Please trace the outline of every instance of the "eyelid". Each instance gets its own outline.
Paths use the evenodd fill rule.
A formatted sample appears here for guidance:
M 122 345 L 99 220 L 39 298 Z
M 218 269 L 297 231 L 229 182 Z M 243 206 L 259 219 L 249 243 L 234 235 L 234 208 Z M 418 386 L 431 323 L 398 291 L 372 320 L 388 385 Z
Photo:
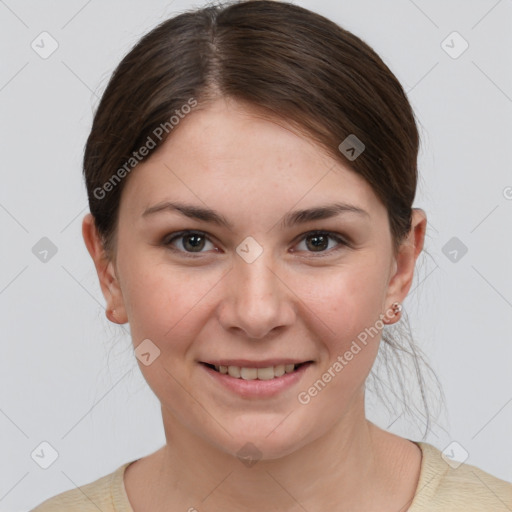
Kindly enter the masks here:
M 294 246 L 296 245 L 309 236 L 319 235 L 323 235 L 332 239 L 338 243 L 338 247 L 332 248 L 325 251 L 304 251 L 314 256 L 314 258 L 332 255 L 332 254 L 345 247 L 351 247 L 350 241 L 344 236 L 336 232 L 326 230 L 316 229 L 307 231 L 298 236 L 294 241 Z M 172 250 L 188 257 L 196 258 L 201 256 L 203 254 L 208 254 L 205 252 L 200 252 L 196 253 L 184 251 L 171 246 L 173 242 L 188 235 L 194 235 L 194 234 L 202 236 L 211 243 L 216 243 L 211 239 L 215 239 L 206 232 L 200 230 L 190 229 L 167 234 L 162 240 L 162 244 Z M 312 256 L 306 256 L 306 258 L 310 258 Z M 295 252 L 302 252 L 300 251 L 292 251 Z

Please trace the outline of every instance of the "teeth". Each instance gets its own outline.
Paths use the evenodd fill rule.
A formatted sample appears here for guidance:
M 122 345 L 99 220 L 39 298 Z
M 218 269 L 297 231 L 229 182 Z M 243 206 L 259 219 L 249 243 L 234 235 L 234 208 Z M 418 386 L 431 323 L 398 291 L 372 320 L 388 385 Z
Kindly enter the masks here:
M 272 367 L 268 367 L 266 368 L 258 368 L 257 371 L 257 378 L 260 380 L 269 380 L 274 378 L 274 368 Z
M 215 369 L 222 374 L 227 374 L 235 378 L 240 378 L 246 380 L 270 380 L 274 378 L 283 376 L 286 373 L 292 373 L 298 365 L 292 364 L 288 364 L 284 365 L 279 365 L 271 367 L 261 368 L 255 368 L 231 366 L 215 366 Z
M 279 365 L 274 367 L 274 373 L 275 377 L 279 377 L 285 374 L 285 365 Z
M 240 370 L 240 376 L 245 380 L 253 380 L 257 378 L 258 376 L 258 369 L 256 368 L 248 368 L 242 367 Z
M 231 377 L 240 378 L 241 376 L 241 371 L 240 367 L 232 366 L 228 366 L 228 373 Z

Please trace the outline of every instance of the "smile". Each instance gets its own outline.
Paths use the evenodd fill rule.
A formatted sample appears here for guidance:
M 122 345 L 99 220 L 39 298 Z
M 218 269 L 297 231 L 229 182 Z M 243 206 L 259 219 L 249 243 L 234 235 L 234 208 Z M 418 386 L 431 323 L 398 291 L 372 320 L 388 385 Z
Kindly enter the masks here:
M 285 374 L 293 373 L 295 371 L 301 366 L 307 364 L 308 362 L 293 364 L 283 364 L 259 368 L 253 367 L 243 367 L 231 365 L 228 366 L 203 363 L 207 366 L 222 374 L 228 375 L 233 378 L 247 380 L 269 380 L 281 377 Z
M 254 361 L 243 359 L 225 359 L 207 362 L 199 361 L 199 366 L 205 370 L 207 377 L 214 386 L 211 391 L 215 393 L 218 386 L 245 399 L 265 399 L 276 397 L 286 390 L 298 386 L 304 375 L 313 364 L 314 360 L 270 359 L 263 361 Z

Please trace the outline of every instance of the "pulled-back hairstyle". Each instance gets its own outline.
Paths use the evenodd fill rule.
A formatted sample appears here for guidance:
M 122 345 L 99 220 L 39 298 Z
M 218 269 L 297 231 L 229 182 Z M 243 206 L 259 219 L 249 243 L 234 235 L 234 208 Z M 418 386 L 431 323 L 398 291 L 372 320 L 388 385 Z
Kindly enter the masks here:
M 142 157 L 138 150 L 151 142 L 154 151 L 172 134 L 171 117 L 190 110 L 191 103 L 205 109 L 212 100 L 224 97 L 248 103 L 266 113 L 287 122 L 320 146 L 331 156 L 365 179 L 386 208 L 395 254 L 411 227 L 412 207 L 416 192 L 419 137 L 414 115 L 405 93 L 397 79 L 372 48 L 354 35 L 323 16 L 291 3 L 262 0 L 223 3 L 185 12 L 165 21 L 143 37 L 123 59 L 114 72 L 99 103 L 85 149 L 83 165 L 90 210 L 108 256 L 115 259 L 117 221 L 122 191 L 136 163 L 150 157 L 151 151 Z M 428 406 L 424 394 L 423 381 L 418 363 L 420 351 L 409 342 L 409 350 L 384 331 L 382 338 L 387 348 L 412 356 L 426 411 L 426 425 L 429 430 Z M 338 147 L 350 135 L 355 135 L 366 147 L 356 159 L 350 159 Z

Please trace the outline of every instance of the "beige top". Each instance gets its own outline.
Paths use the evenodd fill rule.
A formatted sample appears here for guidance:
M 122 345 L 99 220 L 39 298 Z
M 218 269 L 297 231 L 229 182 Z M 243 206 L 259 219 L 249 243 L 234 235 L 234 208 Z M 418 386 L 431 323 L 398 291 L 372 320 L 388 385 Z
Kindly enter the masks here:
M 422 449 L 422 460 L 418 485 L 408 512 L 512 512 L 512 484 L 491 475 L 470 464 L 463 464 L 453 469 L 441 456 L 440 450 L 428 443 L 412 441 Z M 125 490 L 123 476 L 125 470 L 134 460 L 124 464 L 112 473 L 81 487 L 64 492 L 45 501 L 30 512 L 68 512 L 72 511 L 89 512 L 133 512 Z

